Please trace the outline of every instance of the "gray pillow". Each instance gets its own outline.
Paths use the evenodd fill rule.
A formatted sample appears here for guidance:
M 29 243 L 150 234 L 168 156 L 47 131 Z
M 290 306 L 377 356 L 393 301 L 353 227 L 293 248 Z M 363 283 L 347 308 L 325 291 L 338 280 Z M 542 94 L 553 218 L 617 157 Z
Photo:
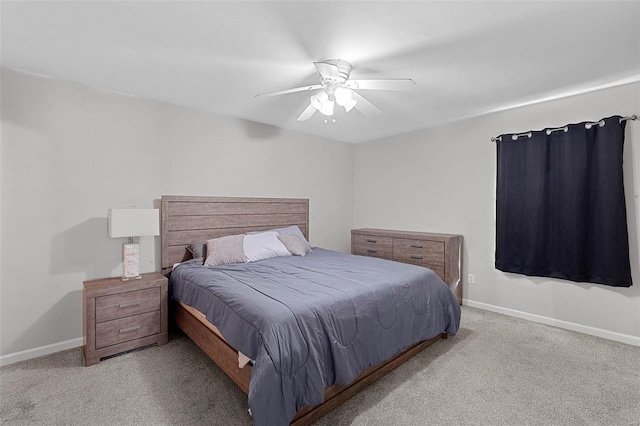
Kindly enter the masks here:
M 244 235 L 240 234 L 208 240 L 206 243 L 207 256 L 204 265 L 207 266 L 215 266 L 233 263 L 243 263 L 247 262 L 243 246 Z
M 285 233 L 279 235 L 278 238 L 291 254 L 295 256 L 304 256 L 312 250 L 309 244 L 304 238 L 300 238 L 298 235 Z
M 191 253 L 194 259 L 201 258 L 206 258 L 207 251 L 206 248 L 206 240 L 199 240 L 197 241 L 193 241 L 186 246 L 187 250 Z
M 300 228 L 296 225 L 291 226 L 282 228 L 275 229 L 279 234 L 280 236 L 285 235 L 294 235 L 298 237 L 304 245 L 305 254 L 311 252 L 311 246 L 305 237 Z
M 297 236 L 303 240 L 304 241 L 308 243 L 308 242 L 304 236 L 304 235 L 300 229 L 297 225 L 292 225 L 292 226 L 281 228 L 273 229 L 281 235 L 288 234 L 292 234 Z

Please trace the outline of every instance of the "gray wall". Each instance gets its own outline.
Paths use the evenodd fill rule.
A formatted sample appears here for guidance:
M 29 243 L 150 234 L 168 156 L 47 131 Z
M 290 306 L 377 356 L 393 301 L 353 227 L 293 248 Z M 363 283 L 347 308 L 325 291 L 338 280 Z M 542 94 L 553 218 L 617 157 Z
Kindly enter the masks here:
M 356 145 L 354 153 L 354 227 L 373 227 L 464 234 L 464 279 L 470 273 L 475 275 L 475 284 L 465 284 L 464 297 L 468 304 L 640 345 L 640 256 L 638 232 L 640 228 L 640 122 L 628 122 L 625 141 L 624 169 L 633 280 L 636 284 L 628 289 L 509 274 L 494 269 L 495 231 L 495 146 L 489 139 L 503 133 L 525 131 L 601 118 L 616 114 L 629 115 L 640 112 L 640 85 L 636 83 L 491 114 L 429 129 Z
M 640 85 L 635 84 L 511 110 L 355 146 L 167 104 L 96 90 L 77 84 L 34 76 L 3 69 L 1 74 L 0 219 L 0 355 L 9 361 L 21 358 L 15 354 L 25 350 L 26 357 L 79 345 L 82 334 L 82 280 L 121 275 L 121 239 L 109 239 L 106 234 L 106 217 L 108 208 L 149 207 L 163 194 L 310 198 L 311 244 L 348 252 L 350 228 L 363 226 L 464 234 L 465 274 L 475 273 L 476 284 L 466 284 L 464 296 L 468 304 L 640 344 L 640 275 L 639 256 L 640 123 L 628 124 L 625 152 L 625 175 L 634 285 L 629 290 L 506 274 L 493 269 L 495 147 L 488 138 L 502 133 L 534 129 L 640 111 Z M 141 238 L 142 271 L 159 269 L 159 238 Z
M 3 69 L 1 75 L 2 105 L 1 205 L 0 338 L 0 355 L 7 355 L 48 345 L 77 346 L 82 335 L 82 280 L 121 275 L 121 239 L 107 238 L 106 216 L 109 208 L 150 208 L 161 195 L 253 196 L 264 197 L 302 197 L 310 199 L 310 239 L 312 244 L 347 252 L 350 246 L 349 234 L 352 218 L 352 145 L 171 105 L 89 88 L 81 85 L 25 74 Z M 159 237 L 142 237 L 141 242 L 141 272 L 159 270 Z

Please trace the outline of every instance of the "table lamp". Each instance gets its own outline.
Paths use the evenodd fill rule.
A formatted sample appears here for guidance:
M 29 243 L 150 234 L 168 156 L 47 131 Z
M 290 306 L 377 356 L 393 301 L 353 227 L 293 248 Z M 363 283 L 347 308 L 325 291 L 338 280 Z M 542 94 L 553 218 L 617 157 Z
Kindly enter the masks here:
M 140 209 L 132 208 L 130 209 L 110 209 L 108 213 L 108 237 L 115 238 L 128 237 L 129 241 L 123 245 L 123 281 L 141 278 L 139 271 L 139 244 L 133 242 L 133 237 L 150 236 L 159 236 L 159 209 Z

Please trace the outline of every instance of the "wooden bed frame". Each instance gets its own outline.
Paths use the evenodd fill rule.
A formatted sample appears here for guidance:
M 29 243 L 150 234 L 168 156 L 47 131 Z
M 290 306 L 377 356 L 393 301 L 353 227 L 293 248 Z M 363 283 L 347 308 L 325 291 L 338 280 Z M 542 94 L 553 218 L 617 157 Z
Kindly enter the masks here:
M 185 246 L 195 240 L 203 240 L 252 231 L 258 231 L 294 225 L 299 226 L 306 238 L 309 239 L 309 199 L 269 198 L 242 198 L 175 196 L 161 196 L 161 261 L 163 274 L 170 272 L 174 263 L 180 262 L 191 257 Z M 238 368 L 238 352 L 217 334 L 217 329 L 196 310 L 183 304 L 178 304 L 176 310 L 176 324 L 248 395 L 252 366 L 247 364 L 244 368 Z M 448 337 L 445 332 L 429 340 L 424 341 L 413 346 L 382 363 L 367 369 L 349 385 L 335 385 L 326 389 L 324 403 L 313 407 L 305 407 L 298 411 L 291 425 L 300 426 L 309 425 L 347 400 L 361 390 L 438 340 Z

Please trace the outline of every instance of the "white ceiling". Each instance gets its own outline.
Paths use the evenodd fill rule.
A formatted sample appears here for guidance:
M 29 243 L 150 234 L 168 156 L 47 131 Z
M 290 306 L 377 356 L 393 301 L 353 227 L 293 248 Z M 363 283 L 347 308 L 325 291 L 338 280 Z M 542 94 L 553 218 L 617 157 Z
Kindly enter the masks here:
M 359 142 L 423 128 L 518 105 L 620 83 L 640 80 L 640 1 L 611 1 L 589 2 L 570 1 L 372 2 L 346 1 L 251 2 L 239 1 L 217 2 L 5 2 L 1 3 L 1 62 L 3 66 L 249 120 L 342 141 Z M 325 124 L 320 113 L 305 123 L 295 120 L 308 104 L 309 92 L 262 98 L 253 95 L 319 82 L 312 61 L 334 58 L 345 59 L 353 64 L 352 78 L 412 78 L 418 86 L 414 92 L 368 91 L 359 92 L 383 111 L 378 117 L 366 117 L 357 111 L 336 111 L 336 124 Z

